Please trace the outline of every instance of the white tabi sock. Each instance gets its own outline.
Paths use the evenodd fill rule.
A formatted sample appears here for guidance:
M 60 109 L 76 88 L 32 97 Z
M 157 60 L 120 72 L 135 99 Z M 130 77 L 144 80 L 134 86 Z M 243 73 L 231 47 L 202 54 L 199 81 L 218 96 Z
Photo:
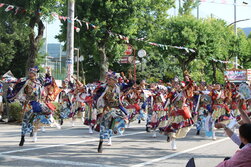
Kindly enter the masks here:
M 37 140 L 37 132 L 34 132 L 33 137 L 33 142 L 36 142 Z
M 108 146 L 112 146 L 112 139 L 111 136 L 108 140 Z
M 74 120 L 71 121 L 72 127 L 74 127 L 75 126 L 74 121 Z
M 213 130 L 212 135 L 212 140 L 216 140 L 215 130 L 214 132 Z
M 42 133 L 43 132 L 45 132 L 45 129 L 43 125 L 41 128 Z
M 153 131 L 153 136 L 151 137 L 156 138 L 157 136 L 156 131 Z
M 93 134 L 92 126 L 89 126 L 89 133 L 92 134 Z
M 57 123 L 55 121 L 55 125 L 57 129 L 61 129 L 61 126 Z
M 172 150 L 177 150 L 176 141 L 175 139 L 172 139 L 171 144 Z

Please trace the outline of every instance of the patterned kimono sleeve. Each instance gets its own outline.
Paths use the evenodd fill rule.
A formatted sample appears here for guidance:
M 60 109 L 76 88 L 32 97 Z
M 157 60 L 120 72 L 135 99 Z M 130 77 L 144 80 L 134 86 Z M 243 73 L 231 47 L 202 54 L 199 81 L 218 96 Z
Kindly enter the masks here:
M 51 76 L 48 74 L 42 74 L 44 75 L 40 75 L 38 79 L 41 85 L 45 87 L 51 84 L 52 84 L 52 80 L 53 80 L 52 76 Z
M 131 79 L 128 83 L 124 83 L 120 85 L 120 90 L 123 91 L 128 89 L 132 87 L 134 83 L 133 79 L 132 81 Z

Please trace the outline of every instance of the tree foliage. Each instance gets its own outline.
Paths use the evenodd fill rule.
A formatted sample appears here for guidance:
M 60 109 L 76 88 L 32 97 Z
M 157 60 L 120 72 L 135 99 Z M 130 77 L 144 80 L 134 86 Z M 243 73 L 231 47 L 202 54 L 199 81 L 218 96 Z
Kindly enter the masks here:
M 105 77 L 105 72 L 107 72 L 110 64 L 116 63 L 117 59 L 123 55 L 125 41 L 122 40 L 115 37 L 111 37 L 108 32 L 112 32 L 130 37 L 131 38 L 151 36 L 154 32 L 159 24 L 164 21 L 167 16 L 167 10 L 173 5 L 173 1 L 165 0 L 119 0 L 115 1 L 109 0 L 80 0 L 76 2 L 76 14 L 79 18 L 83 18 L 87 21 L 93 24 L 98 26 L 98 28 L 94 29 L 93 28 L 88 30 L 84 28 L 77 34 L 75 36 L 77 40 L 75 42 L 75 46 L 79 46 L 83 55 L 88 59 L 89 55 L 92 55 L 95 62 L 98 66 L 100 75 L 96 77 L 98 77 L 103 81 Z M 62 41 L 66 41 L 66 24 L 64 24 L 62 28 L 62 35 L 58 38 Z M 130 43 L 134 44 L 134 41 L 130 41 Z M 137 49 L 136 45 L 133 46 Z

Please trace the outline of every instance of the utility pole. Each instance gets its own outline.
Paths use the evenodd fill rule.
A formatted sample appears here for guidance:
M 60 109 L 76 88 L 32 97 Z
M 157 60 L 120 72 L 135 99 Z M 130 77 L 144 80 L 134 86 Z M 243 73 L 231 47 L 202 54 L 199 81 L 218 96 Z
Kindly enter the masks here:
M 59 59 L 60 64 L 59 71 L 61 75 L 62 69 L 62 47 L 60 42 L 60 46 Z
M 67 32 L 67 65 L 67 76 L 68 80 L 71 80 L 71 76 L 73 75 L 74 71 L 74 22 L 75 4 L 75 0 L 68 0 L 68 15 Z
M 236 0 L 234 0 L 234 23 L 235 21 L 234 26 L 234 30 L 236 37 L 237 35 L 237 26 L 236 23 L 237 25 L 236 20 L 237 11 L 236 6 Z M 237 70 L 238 66 L 238 56 L 236 53 L 235 62 L 235 67 Z
M 197 19 L 199 19 L 199 7 L 200 3 L 198 3 L 197 10 Z
M 178 15 L 180 14 L 181 8 L 181 0 L 179 0 L 179 4 Z
M 46 57 L 45 58 L 45 66 L 46 68 L 48 64 L 47 60 L 48 62 L 48 57 L 47 59 L 48 53 L 48 23 L 46 19 L 46 35 L 45 48 Z

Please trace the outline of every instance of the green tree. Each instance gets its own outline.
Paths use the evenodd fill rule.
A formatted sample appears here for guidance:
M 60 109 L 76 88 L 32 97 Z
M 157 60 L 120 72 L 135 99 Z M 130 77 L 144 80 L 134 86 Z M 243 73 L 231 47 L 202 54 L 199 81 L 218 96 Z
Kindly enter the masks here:
M 19 28 L 24 24 L 17 19 L 11 16 L 14 14 L 10 12 L 5 12 L 4 10 L 0 10 L 0 16 L 1 14 L 0 20 L 1 24 L 0 25 L 0 70 L 1 68 L 0 75 L 1 75 L 8 71 L 9 70 L 11 70 L 16 77 L 22 77 L 25 75 L 25 71 L 24 67 L 26 66 L 26 62 L 28 57 L 29 44 L 28 46 L 29 40 L 28 38 L 29 32 L 27 29 L 23 29 Z
M 123 55 L 125 41 L 109 35 L 109 31 L 127 36 L 130 38 L 143 37 L 151 37 L 151 36 L 157 28 L 157 22 L 162 22 L 167 16 L 167 10 L 173 5 L 173 1 L 165 0 L 119 0 L 115 1 L 109 0 L 80 0 L 76 2 L 76 14 L 79 18 L 83 18 L 87 21 L 99 27 L 94 30 L 90 25 L 90 29 L 88 30 L 83 26 L 78 34 L 75 35 L 76 39 L 75 46 L 80 47 L 82 53 L 88 59 L 89 55 L 92 55 L 96 65 L 96 68 L 99 68 L 99 76 L 100 80 L 105 80 L 105 74 L 108 70 L 110 64 L 116 63 L 117 59 Z M 62 41 L 66 41 L 66 22 L 62 27 L 62 34 L 58 38 Z M 137 45 L 135 41 L 131 40 L 130 41 L 137 50 Z
M 61 9 L 59 8 L 64 4 L 64 0 L 31 0 L 33 1 L 27 0 L 18 0 L 20 1 L 12 0 L 4 0 L 1 2 L 13 5 L 16 7 L 19 7 L 19 11 L 16 15 L 15 13 L 17 8 L 15 8 L 8 13 L 12 13 L 13 14 L 8 16 L 14 18 L 12 19 L 18 20 L 20 28 L 21 27 L 29 32 L 27 36 L 21 36 L 25 38 L 29 38 L 29 50 L 27 59 L 26 63 L 26 67 L 27 71 L 30 67 L 32 67 L 36 65 L 36 59 L 38 56 L 39 47 L 43 38 L 44 30 L 45 29 L 44 22 L 45 20 L 50 21 L 52 17 L 50 12 L 57 12 Z M 26 12 L 23 11 L 25 10 Z
M 199 1 L 191 0 L 182 0 L 184 1 L 183 4 L 179 9 L 179 14 L 182 15 L 191 15 L 192 10 L 199 5 Z

